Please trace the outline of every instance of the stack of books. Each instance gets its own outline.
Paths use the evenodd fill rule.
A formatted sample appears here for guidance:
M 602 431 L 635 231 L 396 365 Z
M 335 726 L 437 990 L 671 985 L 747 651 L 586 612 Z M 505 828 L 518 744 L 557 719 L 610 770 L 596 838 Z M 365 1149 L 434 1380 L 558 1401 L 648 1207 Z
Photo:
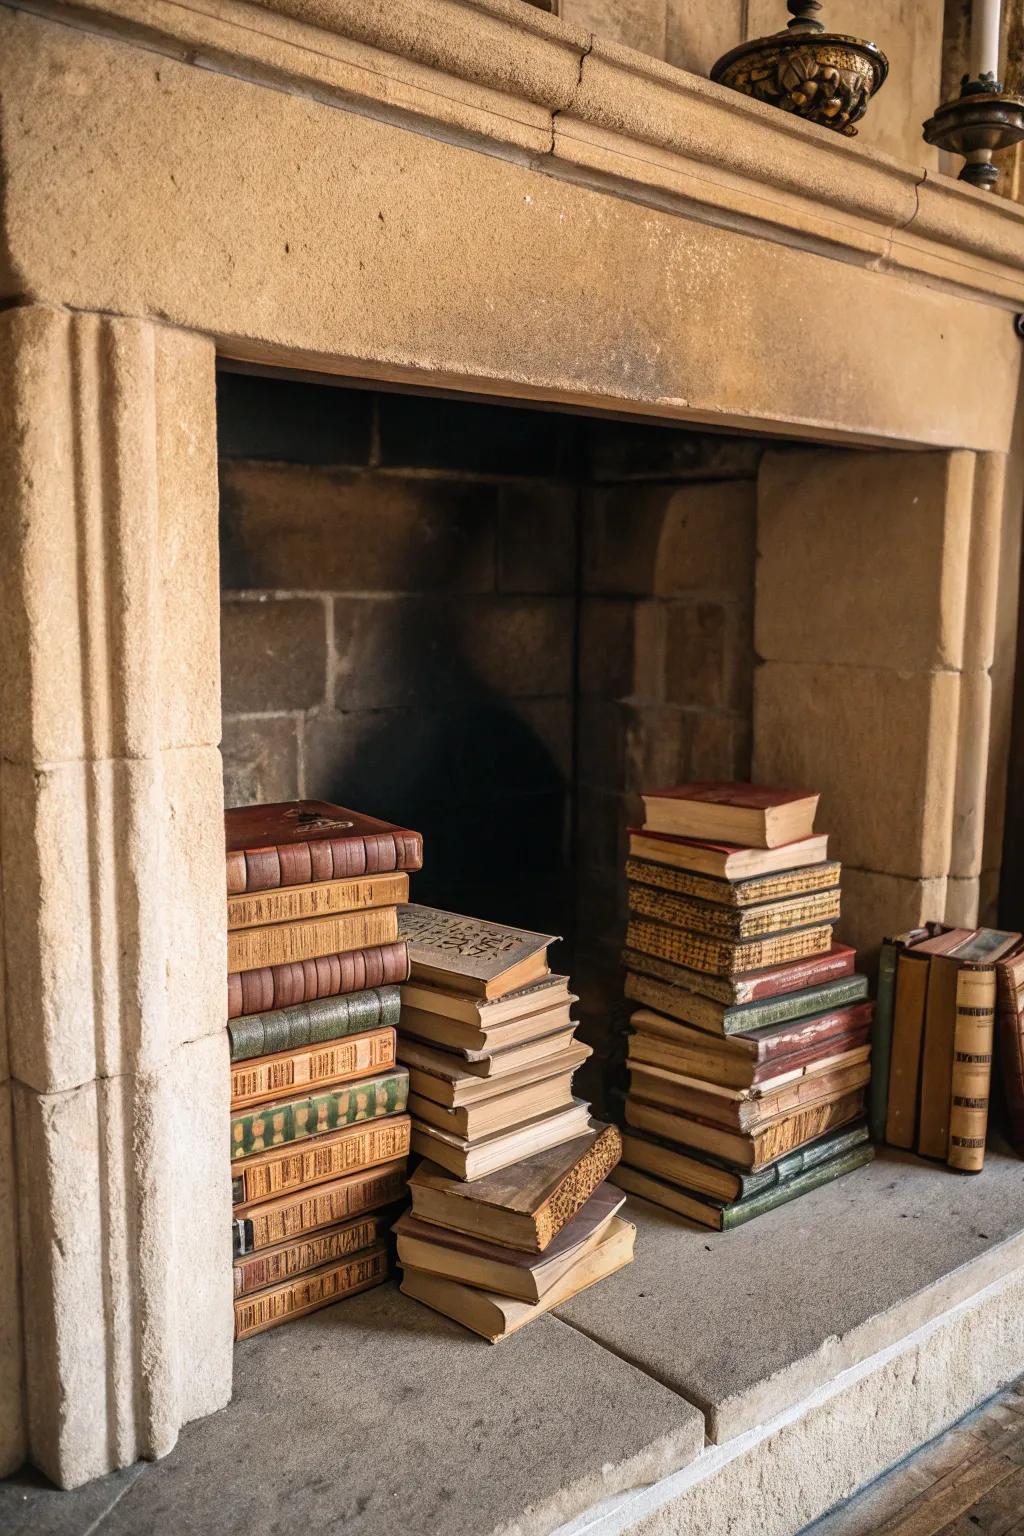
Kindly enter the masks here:
M 827 859 L 827 836 L 812 832 L 818 796 L 741 784 L 694 784 L 644 795 L 645 825 L 630 832 L 627 872 L 630 913 L 625 956 L 627 998 L 643 1006 L 631 1015 L 623 1161 L 614 1178 L 622 1187 L 713 1229 L 734 1227 L 872 1160 L 873 1152 L 863 1114 L 870 1069 L 873 1009 L 853 949 L 833 942 L 833 926 L 840 909 L 840 865 Z
M 388 1234 L 396 1203 L 405 1198 L 411 1125 L 407 1109 L 409 1074 L 395 1059 L 401 983 L 408 974 L 408 952 L 398 933 L 398 909 L 408 900 L 408 873 L 423 863 L 420 835 L 323 802 L 300 802 L 237 808 L 226 813 L 233 1243 L 236 1338 L 241 1339 L 375 1285 L 390 1274 Z
M 885 940 L 880 959 L 878 995 L 880 1076 L 888 1083 L 885 1139 L 892 1145 L 938 1160 L 963 1173 L 979 1173 L 984 1166 L 998 992 L 1003 1055 L 1011 1105 L 1020 973 L 1020 934 L 987 929 L 944 928 L 936 924 Z
M 619 1132 L 592 1119 L 589 1105 L 573 1096 L 572 1076 L 591 1051 L 575 1039 L 568 977 L 550 973 L 547 950 L 555 938 L 424 907 L 408 906 L 401 912 L 401 934 L 409 946 L 411 980 L 403 986 L 398 1058 L 409 1071 L 413 1150 L 425 1157 L 410 1181 L 413 1209 L 396 1227 L 403 1291 L 495 1342 L 631 1260 L 635 1228 L 617 1216 L 623 1197 L 603 1183 L 622 1153 Z

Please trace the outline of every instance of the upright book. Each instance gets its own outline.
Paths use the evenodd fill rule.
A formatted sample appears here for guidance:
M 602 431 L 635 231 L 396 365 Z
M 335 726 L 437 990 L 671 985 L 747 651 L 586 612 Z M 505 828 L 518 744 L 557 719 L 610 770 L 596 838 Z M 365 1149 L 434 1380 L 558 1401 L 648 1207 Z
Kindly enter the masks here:
M 644 793 L 645 830 L 699 839 L 718 839 L 747 847 L 771 849 L 810 837 L 820 796 L 803 791 L 741 783 L 702 782 Z
M 953 929 L 902 950 L 897 956 L 890 1063 L 890 1076 L 885 1139 L 891 1145 L 908 1150 L 914 1148 L 917 1131 L 922 1045 L 931 959 L 952 949 L 970 936 L 970 929 Z
M 400 937 L 408 943 L 412 980 L 429 982 L 475 998 L 492 999 L 525 987 L 549 974 L 547 951 L 558 936 L 539 934 L 411 903 L 399 912 Z
M 228 895 L 395 872 L 418 870 L 422 864 L 422 839 L 420 834 L 324 801 L 301 800 L 233 808 L 225 812 Z

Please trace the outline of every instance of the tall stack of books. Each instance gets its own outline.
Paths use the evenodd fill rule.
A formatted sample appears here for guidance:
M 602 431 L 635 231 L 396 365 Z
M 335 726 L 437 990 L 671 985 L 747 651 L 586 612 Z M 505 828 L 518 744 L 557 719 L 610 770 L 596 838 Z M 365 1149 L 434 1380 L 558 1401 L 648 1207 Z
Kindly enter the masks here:
M 401 913 L 401 932 L 409 947 L 411 979 L 403 988 L 398 1058 L 409 1069 L 413 1150 L 425 1156 L 409 1182 L 413 1209 L 396 1226 L 404 1292 L 495 1342 L 632 1260 L 634 1227 L 617 1216 L 623 1197 L 603 1183 L 621 1155 L 619 1131 L 592 1119 L 589 1105 L 572 1095 L 572 1074 L 591 1052 L 574 1038 L 569 979 L 550 972 L 547 950 L 555 938 L 414 905 Z
M 694 784 L 644 795 L 645 825 L 631 830 L 627 871 L 630 916 L 625 956 L 627 997 L 642 1006 L 631 1016 L 623 1161 L 614 1178 L 622 1187 L 711 1228 L 729 1229 L 862 1165 L 874 1156 L 864 1116 L 873 1013 L 866 977 L 855 972 L 855 951 L 833 941 L 833 925 L 840 911 L 840 865 L 827 859 L 827 837 L 812 831 L 819 796 L 742 784 Z
M 878 1048 L 888 1085 L 885 1139 L 891 1144 L 943 1162 L 960 1172 L 979 1173 L 984 1165 L 998 991 L 1001 995 L 1001 1025 L 1004 1051 L 1013 1051 L 1018 983 L 1020 934 L 987 929 L 946 929 L 936 924 L 885 940 L 880 958 L 878 1000 L 879 1019 Z
M 226 812 L 229 1032 L 231 1051 L 231 1154 L 236 1338 L 241 1339 L 375 1285 L 390 1274 L 388 1234 L 396 1202 L 404 1199 L 411 1128 L 407 1108 L 409 1076 L 395 1061 L 401 982 L 408 974 L 408 951 L 398 932 L 398 909 L 408 901 L 408 872 L 422 866 L 422 840 L 417 834 L 320 801 L 242 807 Z

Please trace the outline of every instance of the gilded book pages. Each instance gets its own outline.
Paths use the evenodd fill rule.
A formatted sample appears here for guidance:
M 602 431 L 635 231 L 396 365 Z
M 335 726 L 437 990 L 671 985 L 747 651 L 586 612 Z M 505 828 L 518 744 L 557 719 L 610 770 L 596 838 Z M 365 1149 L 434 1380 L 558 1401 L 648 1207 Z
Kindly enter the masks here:
M 994 969 L 960 968 L 957 983 L 948 1162 L 950 1166 L 964 1172 L 979 1173 L 984 1165 L 990 1094 L 996 995 L 996 977 Z

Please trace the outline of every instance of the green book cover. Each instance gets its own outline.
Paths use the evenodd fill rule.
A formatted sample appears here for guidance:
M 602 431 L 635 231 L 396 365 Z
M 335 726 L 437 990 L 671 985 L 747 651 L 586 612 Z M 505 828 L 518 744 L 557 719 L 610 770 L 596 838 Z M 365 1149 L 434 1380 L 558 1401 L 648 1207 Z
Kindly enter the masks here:
M 256 1107 L 231 1117 L 231 1157 L 235 1160 L 282 1145 L 340 1129 L 345 1126 L 402 1112 L 406 1109 L 410 1076 L 406 1069 L 396 1069 L 382 1074 L 346 1083 L 324 1091 L 292 1100 Z
M 884 1142 L 887 1114 L 890 1072 L 896 969 L 900 946 L 896 940 L 886 939 L 880 952 L 871 1057 L 872 1073 L 868 1096 L 868 1116 L 870 1133 L 873 1141 Z
M 402 995 L 398 986 L 387 986 L 344 995 L 319 999 L 285 1008 L 263 1012 L 231 1020 L 228 1025 L 232 1061 L 241 1061 L 285 1050 L 294 1050 L 382 1027 L 398 1027 Z
M 866 977 L 858 974 L 746 1005 L 726 1007 L 723 1014 L 723 1031 L 726 1036 L 747 1033 L 821 1012 L 829 1011 L 868 998 L 869 985 Z
M 805 1171 L 770 1188 L 722 1208 L 722 1230 L 730 1230 L 830 1182 L 871 1162 L 875 1155 L 875 1148 L 867 1138 L 866 1130 L 859 1146 L 808 1167 Z
M 864 1145 L 868 1142 L 868 1129 L 865 1121 L 851 1126 L 844 1126 L 784 1155 L 763 1170 L 744 1172 L 711 1154 L 688 1147 L 684 1148 L 649 1132 L 639 1132 L 630 1127 L 628 1134 L 638 1140 L 656 1145 L 732 1176 L 736 1180 L 737 1192 L 732 1203 L 742 1203 L 753 1197 L 771 1190 L 813 1168 Z M 701 1195 L 713 1203 L 714 1197 Z

